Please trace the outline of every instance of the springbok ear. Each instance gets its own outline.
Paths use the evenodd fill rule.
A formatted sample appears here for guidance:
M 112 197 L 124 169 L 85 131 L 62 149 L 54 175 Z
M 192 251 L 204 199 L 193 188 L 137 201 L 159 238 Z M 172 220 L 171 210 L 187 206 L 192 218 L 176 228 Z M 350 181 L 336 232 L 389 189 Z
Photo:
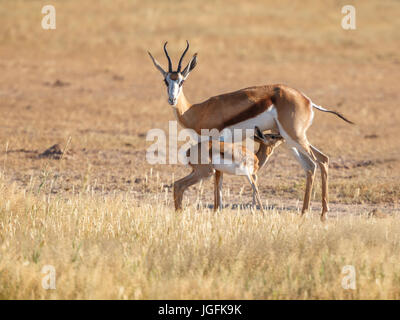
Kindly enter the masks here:
M 161 66 L 159 62 L 154 58 L 153 57 L 149 51 L 148 53 L 149 55 L 152 60 L 154 65 L 160 72 L 163 76 L 165 79 L 167 72 L 165 72 L 163 68 Z
M 260 129 L 258 128 L 260 127 L 255 126 L 255 129 L 254 138 L 257 142 L 264 143 L 266 142 L 266 139 L 264 135 Z
M 197 63 L 197 53 L 195 53 L 190 61 L 183 71 L 182 74 L 183 78 L 186 79 L 191 71 L 194 69 Z
M 262 139 L 265 139 L 265 136 L 264 135 L 258 126 L 255 126 L 255 135 Z

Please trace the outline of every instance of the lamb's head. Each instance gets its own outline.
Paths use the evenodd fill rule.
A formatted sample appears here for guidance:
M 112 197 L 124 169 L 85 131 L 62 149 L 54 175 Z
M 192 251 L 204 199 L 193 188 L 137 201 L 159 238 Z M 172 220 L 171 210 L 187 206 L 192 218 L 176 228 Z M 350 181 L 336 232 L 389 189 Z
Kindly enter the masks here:
M 283 137 L 279 134 L 263 134 L 259 127 L 255 126 L 255 131 L 254 140 L 260 143 L 270 147 L 274 148 L 278 146 L 284 141 Z

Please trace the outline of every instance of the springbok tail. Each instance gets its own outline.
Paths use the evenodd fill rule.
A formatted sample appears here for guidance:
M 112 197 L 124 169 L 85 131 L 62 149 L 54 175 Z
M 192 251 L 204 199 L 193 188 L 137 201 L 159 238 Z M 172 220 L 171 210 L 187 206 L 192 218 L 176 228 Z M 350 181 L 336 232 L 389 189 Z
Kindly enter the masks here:
M 355 123 L 347 119 L 341 114 L 339 112 L 328 110 L 311 102 L 312 106 L 317 109 L 323 112 L 331 113 L 334 114 L 343 120 L 350 124 L 355 124 Z

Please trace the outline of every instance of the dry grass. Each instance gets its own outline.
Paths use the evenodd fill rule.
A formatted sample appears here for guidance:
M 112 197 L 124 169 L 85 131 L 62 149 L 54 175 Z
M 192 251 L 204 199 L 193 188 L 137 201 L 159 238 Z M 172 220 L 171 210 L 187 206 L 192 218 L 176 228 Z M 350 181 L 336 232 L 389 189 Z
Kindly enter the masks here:
M 146 1 L 120 0 L 54 1 L 57 12 L 57 30 L 48 32 L 41 29 L 41 8 L 53 1 L 3 0 L 0 7 L 0 110 L 0 166 L 2 174 L 0 200 L 0 298 L 363 298 L 399 298 L 398 244 L 400 184 L 400 126 L 398 52 L 400 3 L 396 1 L 233 1 Z M 358 124 L 352 127 L 330 115 L 317 113 L 308 135 L 311 142 L 331 157 L 330 178 L 331 220 L 324 226 L 316 217 L 319 210 L 320 186 L 317 180 L 313 197 L 313 215 L 301 222 L 297 215 L 304 189 L 304 173 L 285 148 L 279 148 L 260 177 L 261 197 L 270 208 L 267 216 L 231 208 L 251 200 L 250 188 L 244 188 L 242 179 L 228 176 L 224 181 L 224 198 L 228 208 L 216 216 L 206 208 L 212 201 L 212 183 L 206 182 L 189 190 L 185 198 L 189 209 L 180 215 L 171 211 L 171 182 L 189 171 L 178 165 L 150 166 L 146 161 L 146 132 L 153 128 L 167 129 L 173 115 L 166 103 L 165 86 L 146 54 L 149 49 L 163 64 L 162 42 L 169 40 L 169 50 L 175 64 L 187 38 L 191 41 L 191 53 L 199 52 L 198 65 L 185 84 L 185 94 L 191 102 L 201 101 L 213 95 L 257 84 L 282 83 L 302 90 L 318 104 L 340 111 Z M 340 26 L 342 5 L 355 4 L 357 12 L 357 31 L 344 31 Z M 41 267 L 46 264 L 55 265 L 57 272 L 57 291 L 46 291 L 41 288 Z M 348 263 L 357 269 L 357 291 L 346 291 L 341 288 L 341 267 Z M 39 154 L 56 143 L 68 149 L 62 160 L 42 159 Z M 375 207 L 390 216 L 382 220 L 365 218 Z
M 200 210 L 193 206 L 181 214 L 171 211 L 170 194 L 151 199 L 154 204 L 141 205 L 129 195 L 102 196 L 89 192 L 79 193 L 66 199 L 46 195 L 36 191 L 20 192 L 15 186 L 1 184 L 0 232 L 1 236 L 0 283 L 0 297 L 10 299 L 96 299 L 166 299 L 316 299 L 400 299 L 400 221 L 398 217 L 372 218 L 361 212 L 331 220 L 323 225 L 315 215 L 301 220 L 298 215 L 284 208 L 269 210 L 266 216 L 246 210 L 226 210 L 218 214 L 206 209 Z M 40 284 L 44 276 L 41 272 L 42 266 L 51 264 L 56 268 L 56 290 L 44 290 Z M 356 290 L 344 290 L 340 284 L 344 275 L 340 273 L 345 265 L 353 265 L 356 270 Z

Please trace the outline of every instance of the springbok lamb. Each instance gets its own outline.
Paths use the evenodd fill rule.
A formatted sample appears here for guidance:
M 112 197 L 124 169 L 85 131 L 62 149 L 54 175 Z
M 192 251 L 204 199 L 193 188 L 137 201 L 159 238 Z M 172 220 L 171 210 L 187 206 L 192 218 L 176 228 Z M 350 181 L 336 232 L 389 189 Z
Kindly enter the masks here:
M 252 187 L 253 193 L 253 204 L 255 204 L 255 197 L 262 212 L 264 212 L 259 193 L 257 182 L 257 173 L 260 167 L 264 166 L 276 147 L 280 145 L 283 140 L 282 136 L 274 134 L 266 134 L 265 136 L 257 126 L 255 132 L 254 139 L 260 143 L 260 148 L 256 154 L 243 146 L 236 144 L 213 140 L 198 143 L 192 146 L 187 150 L 186 155 L 188 159 L 188 165 L 192 168 L 192 172 L 187 176 L 175 182 L 174 183 L 174 201 L 176 210 L 181 210 L 184 191 L 189 187 L 213 175 L 220 176 L 224 173 L 234 175 L 242 175 L 246 177 Z M 214 184 L 214 210 L 222 209 L 222 179 L 215 179 L 219 182 Z M 207 153 L 208 163 L 204 163 L 204 150 L 201 144 L 206 144 L 205 152 Z

